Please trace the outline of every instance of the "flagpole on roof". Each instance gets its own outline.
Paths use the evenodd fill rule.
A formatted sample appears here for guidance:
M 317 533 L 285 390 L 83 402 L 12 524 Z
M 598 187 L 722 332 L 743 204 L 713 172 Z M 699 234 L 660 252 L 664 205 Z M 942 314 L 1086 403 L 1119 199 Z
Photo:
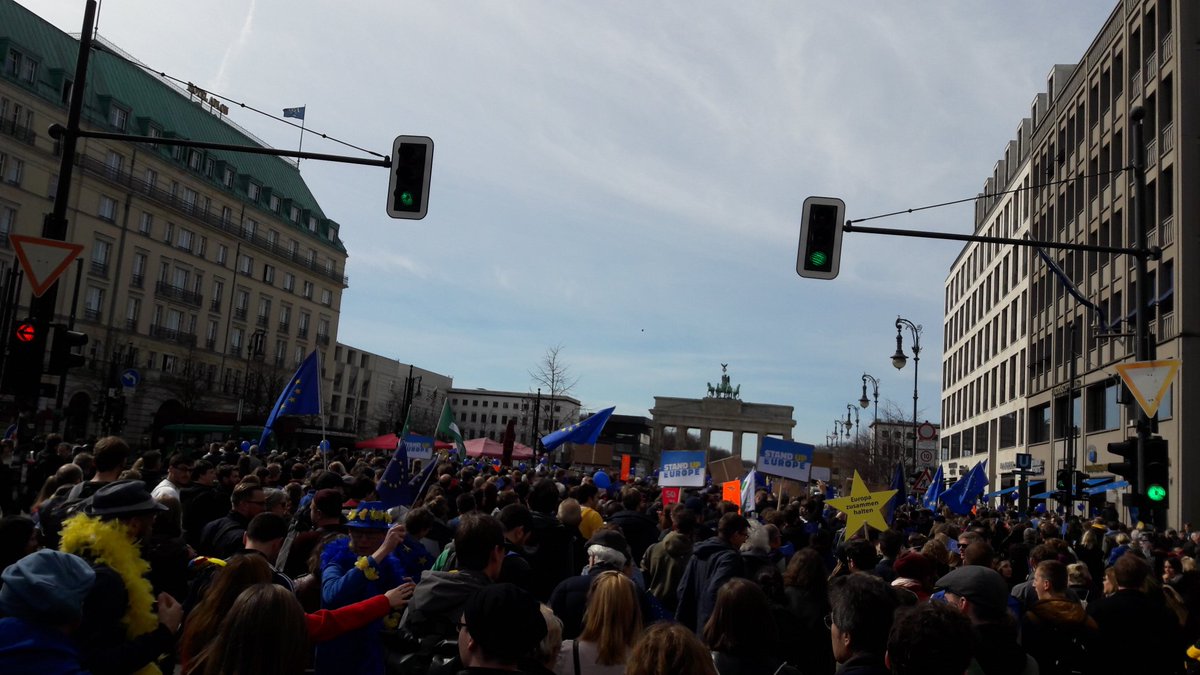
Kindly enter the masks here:
M 301 115 L 301 125 L 300 138 L 299 143 L 298 152 L 302 151 L 303 138 L 305 129 L 305 115 Z M 297 168 L 299 168 L 300 163 L 301 159 L 297 156 Z M 306 111 L 306 104 L 303 106 L 301 106 L 301 110 Z

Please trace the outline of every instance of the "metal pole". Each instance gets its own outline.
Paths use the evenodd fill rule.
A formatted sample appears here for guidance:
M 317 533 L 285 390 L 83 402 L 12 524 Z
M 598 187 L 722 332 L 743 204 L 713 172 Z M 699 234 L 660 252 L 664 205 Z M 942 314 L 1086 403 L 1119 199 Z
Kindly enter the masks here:
M 1139 106 L 1130 111 L 1134 183 L 1133 188 L 1135 202 L 1132 215 L 1135 233 L 1134 248 L 1141 252 L 1136 255 L 1135 268 L 1137 291 L 1135 314 L 1135 359 L 1140 362 L 1154 360 L 1156 348 L 1149 333 L 1147 310 L 1151 296 L 1148 280 L 1146 215 L 1148 206 L 1146 202 L 1146 149 L 1144 135 L 1145 110 Z M 1141 406 L 1137 406 L 1137 495 L 1144 496 L 1146 487 L 1145 464 L 1145 449 L 1150 436 L 1150 420 Z M 1139 509 L 1139 518 L 1147 522 L 1145 517 Z

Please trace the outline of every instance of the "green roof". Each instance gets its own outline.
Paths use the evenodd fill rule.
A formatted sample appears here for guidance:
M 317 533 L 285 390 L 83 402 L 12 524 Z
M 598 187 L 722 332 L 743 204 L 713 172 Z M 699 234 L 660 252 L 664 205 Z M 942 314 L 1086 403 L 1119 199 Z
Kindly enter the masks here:
M 261 142 L 222 120 L 219 116 L 202 107 L 197 100 L 101 44 L 95 44 L 90 61 L 83 114 L 86 121 L 103 130 L 113 130 L 108 121 L 111 105 L 116 104 L 130 113 L 125 133 L 144 135 L 151 124 L 163 135 L 219 143 L 264 146 Z M 293 163 L 281 157 L 204 149 L 205 157 L 213 159 L 218 167 L 229 165 L 239 174 L 231 189 L 221 183 L 222 170 L 214 171 L 211 177 L 201 171 L 190 171 L 195 179 L 256 206 L 269 215 L 269 195 L 274 195 L 318 219 L 318 233 L 308 231 L 305 216 L 302 224 L 292 223 L 283 207 L 277 219 L 310 238 L 345 253 L 340 237 L 326 238 L 329 228 L 339 229 L 337 223 L 327 219 Z M 62 95 L 64 79 L 73 79 L 80 42 L 12 0 L 0 0 L 0 63 L 12 47 L 38 62 L 37 82 L 33 86 L 9 76 L 3 76 L 66 113 Z M 248 181 L 252 180 L 262 188 L 258 202 L 248 197 Z M 158 146 L 162 157 L 171 159 L 172 147 Z M 181 159 L 179 165 L 186 169 L 187 164 Z M 187 158 L 185 150 L 178 156 Z

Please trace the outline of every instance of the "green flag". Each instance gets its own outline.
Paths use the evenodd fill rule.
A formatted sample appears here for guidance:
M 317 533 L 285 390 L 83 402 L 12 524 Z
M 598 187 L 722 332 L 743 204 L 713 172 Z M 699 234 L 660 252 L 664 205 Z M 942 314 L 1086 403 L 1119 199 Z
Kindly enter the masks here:
M 457 447 L 464 457 L 466 452 L 461 433 L 456 423 L 448 398 L 444 403 L 444 407 L 439 420 L 436 432 L 437 435 L 448 436 L 453 438 Z

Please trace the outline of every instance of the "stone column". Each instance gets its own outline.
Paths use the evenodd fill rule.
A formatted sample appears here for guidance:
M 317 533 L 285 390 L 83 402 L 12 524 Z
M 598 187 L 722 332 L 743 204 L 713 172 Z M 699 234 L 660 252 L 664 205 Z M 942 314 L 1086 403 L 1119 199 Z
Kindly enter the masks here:
M 705 427 L 700 428 L 700 443 L 702 449 L 707 450 L 711 444 L 711 428 Z
M 742 431 L 736 429 L 732 431 L 732 455 L 741 459 L 742 437 Z

